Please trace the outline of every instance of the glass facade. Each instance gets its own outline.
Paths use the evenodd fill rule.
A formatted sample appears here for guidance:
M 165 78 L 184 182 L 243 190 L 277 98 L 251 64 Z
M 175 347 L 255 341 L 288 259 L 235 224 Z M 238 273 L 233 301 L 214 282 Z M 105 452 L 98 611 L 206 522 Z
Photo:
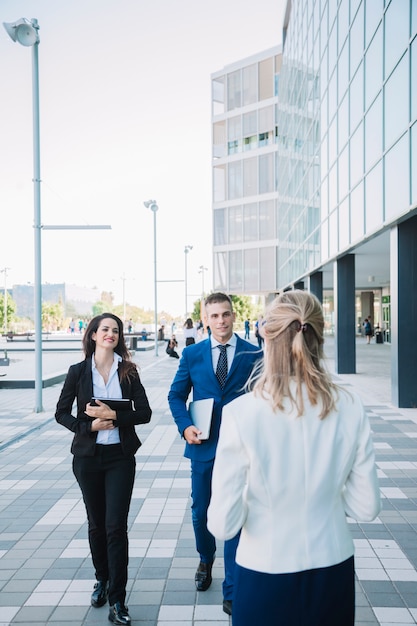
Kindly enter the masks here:
M 288 20 L 284 25 L 285 42 L 280 75 L 280 99 L 278 117 L 279 177 L 280 246 L 277 271 L 277 290 L 293 285 L 359 244 L 367 238 L 375 237 L 404 216 L 412 215 L 417 203 L 416 163 L 417 101 L 416 70 L 417 63 L 416 12 L 417 3 L 412 0 L 339 0 L 292 0 Z
M 213 216 L 214 263 L 214 289 L 230 293 L 265 294 L 275 290 L 278 241 L 277 219 L 278 201 L 278 129 L 277 122 L 279 73 L 281 66 L 281 54 L 278 46 L 212 74 Z

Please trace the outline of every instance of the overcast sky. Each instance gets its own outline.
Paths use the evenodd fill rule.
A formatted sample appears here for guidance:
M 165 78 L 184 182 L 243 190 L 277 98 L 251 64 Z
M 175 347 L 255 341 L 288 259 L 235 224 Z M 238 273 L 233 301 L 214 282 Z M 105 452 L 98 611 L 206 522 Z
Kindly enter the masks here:
M 185 307 L 184 275 L 185 265 L 184 245 L 194 246 L 188 257 L 189 311 L 202 288 L 201 264 L 209 270 L 203 273 L 205 290 L 212 286 L 211 185 L 211 140 L 210 75 L 229 64 L 280 44 L 285 0 L 212 0 L 205 2 L 194 0 L 72 0 L 68 3 L 50 0 L 0 0 L 0 22 L 12 22 L 22 17 L 37 18 L 40 26 L 39 63 L 40 78 L 41 202 L 42 224 L 111 224 L 112 231 L 44 231 L 42 237 L 42 282 L 65 282 L 114 292 L 116 303 L 122 303 L 123 276 L 127 303 L 153 309 L 153 213 L 142 204 L 148 198 L 157 200 L 158 280 L 158 288 L 158 309 L 181 315 Z M 0 30 L 0 208 L 0 270 L 8 266 L 8 286 L 34 281 L 33 257 L 32 50 L 12 42 L 1 25 Z

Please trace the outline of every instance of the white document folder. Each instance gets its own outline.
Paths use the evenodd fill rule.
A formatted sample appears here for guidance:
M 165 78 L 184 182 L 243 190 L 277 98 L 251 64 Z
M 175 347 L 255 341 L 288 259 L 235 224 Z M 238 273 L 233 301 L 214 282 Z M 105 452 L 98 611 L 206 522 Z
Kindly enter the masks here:
M 205 440 L 209 438 L 211 423 L 214 400 L 213 398 L 199 400 L 190 402 L 188 407 L 193 423 L 201 432 L 198 439 Z

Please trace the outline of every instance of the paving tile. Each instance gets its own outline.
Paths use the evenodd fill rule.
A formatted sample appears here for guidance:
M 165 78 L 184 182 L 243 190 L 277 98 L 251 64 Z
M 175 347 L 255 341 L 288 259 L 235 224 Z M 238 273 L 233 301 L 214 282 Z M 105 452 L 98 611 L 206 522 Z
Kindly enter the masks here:
M 87 526 L 83 502 L 71 468 L 70 434 L 66 434 L 52 416 L 61 385 L 47 389 L 42 429 L 32 430 L 39 417 L 31 413 L 33 391 L 27 390 L 3 394 L 0 418 L 3 438 L 0 461 L 0 626 L 98 626 L 107 623 L 108 606 L 96 610 L 89 605 L 94 579 L 87 537 Z M 190 463 L 182 457 L 183 446 L 169 412 L 166 396 L 175 369 L 167 357 L 142 353 L 141 358 L 142 376 L 153 410 L 152 423 L 138 428 L 143 445 L 137 455 L 137 472 L 129 520 L 130 559 L 127 601 L 133 624 L 144 626 L 230 626 L 231 620 L 222 610 L 223 544 L 219 541 L 211 588 L 203 594 L 197 594 L 194 584 L 194 573 L 198 562 L 190 513 Z M 360 524 L 348 519 L 356 550 L 356 626 L 404 626 L 417 623 L 417 410 L 402 410 L 380 402 L 369 402 L 366 407 L 372 425 L 384 509 L 373 523 Z M 360 391 L 362 377 L 338 376 L 338 381 Z

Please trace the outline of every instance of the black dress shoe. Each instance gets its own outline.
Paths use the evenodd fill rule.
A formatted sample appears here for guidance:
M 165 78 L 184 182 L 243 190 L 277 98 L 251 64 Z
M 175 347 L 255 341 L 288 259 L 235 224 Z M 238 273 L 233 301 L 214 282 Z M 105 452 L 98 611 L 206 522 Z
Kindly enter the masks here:
M 212 567 L 213 563 L 203 563 L 201 560 L 195 575 L 195 583 L 197 591 L 206 591 L 210 586 L 212 582 Z
M 129 615 L 127 607 L 121 602 L 117 602 L 110 607 L 109 615 L 108 617 L 109 621 L 115 624 L 123 626 L 130 625 L 131 623 L 131 619 Z
M 231 616 L 232 614 L 232 601 L 230 600 L 225 600 L 224 598 L 223 603 L 223 611 L 227 614 Z
M 94 590 L 91 597 L 91 605 L 96 608 L 103 606 L 107 601 L 107 595 L 108 585 L 107 581 L 98 581 L 94 586 Z

